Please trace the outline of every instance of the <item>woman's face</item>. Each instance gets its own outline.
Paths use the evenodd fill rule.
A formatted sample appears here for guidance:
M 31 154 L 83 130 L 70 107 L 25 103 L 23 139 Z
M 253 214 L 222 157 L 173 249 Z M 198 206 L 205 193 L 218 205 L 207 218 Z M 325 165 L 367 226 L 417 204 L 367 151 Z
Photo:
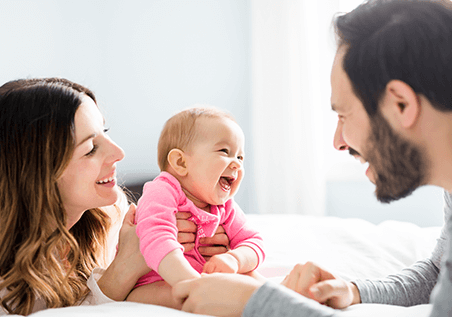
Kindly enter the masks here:
M 116 185 L 116 163 L 124 158 L 124 151 L 112 141 L 106 133 L 104 126 L 104 120 L 96 104 L 90 97 L 83 95 L 81 104 L 75 114 L 75 147 L 73 155 L 66 169 L 58 180 L 57 183 L 67 215 L 67 228 L 71 228 L 80 218 L 86 210 L 93 208 L 111 205 L 117 201 L 119 193 L 119 189 Z

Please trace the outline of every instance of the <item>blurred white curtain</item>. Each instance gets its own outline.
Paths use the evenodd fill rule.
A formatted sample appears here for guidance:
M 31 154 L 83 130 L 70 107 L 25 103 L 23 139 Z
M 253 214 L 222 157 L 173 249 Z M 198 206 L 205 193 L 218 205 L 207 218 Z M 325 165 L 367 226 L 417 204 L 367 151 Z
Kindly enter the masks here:
M 254 154 L 254 172 L 259 213 L 294 213 L 312 215 L 323 215 L 325 207 L 325 142 L 332 147 L 332 135 L 325 136 L 324 121 L 326 112 L 331 112 L 329 74 L 334 54 L 335 47 L 333 31 L 331 25 L 332 17 L 339 8 L 339 1 L 331 0 L 251 0 L 252 78 L 252 114 Z

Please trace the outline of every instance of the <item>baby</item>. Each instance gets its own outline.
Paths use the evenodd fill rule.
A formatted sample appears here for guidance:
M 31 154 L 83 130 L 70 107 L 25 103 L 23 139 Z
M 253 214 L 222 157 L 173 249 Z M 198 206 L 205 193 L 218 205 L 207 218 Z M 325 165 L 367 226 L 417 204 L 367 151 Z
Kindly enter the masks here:
M 154 181 L 146 183 L 136 211 L 137 233 L 140 240 L 140 249 L 152 271 L 140 278 L 126 300 L 160 305 L 180 309 L 180 304 L 176 303 L 171 294 L 172 286 L 180 281 L 200 277 L 200 272 L 209 273 L 217 272 L 246 274 L 255 270 L 264 258 L 262 239 L 256 231 L 248 227 L 244 213 L 232 199 L 239 187 L 244 174 L 244 135 L 240 127 L 230 115 L 214 108 L 192 108 L 178 113 L 167 121 L 161 134 L 158 145 L 158 163 L 162 172 Z M 199 239 L 208 236 L 213 236 L 219 225 L 223 226 L 230 240 L 231 251 L 211 257 L 207 262 L 198 251 Z M 176 211 L 188 211 L 193 215 L 190 219 L 198 226 L 194 249 L 184 254 L 182 245 L 177 242 Z

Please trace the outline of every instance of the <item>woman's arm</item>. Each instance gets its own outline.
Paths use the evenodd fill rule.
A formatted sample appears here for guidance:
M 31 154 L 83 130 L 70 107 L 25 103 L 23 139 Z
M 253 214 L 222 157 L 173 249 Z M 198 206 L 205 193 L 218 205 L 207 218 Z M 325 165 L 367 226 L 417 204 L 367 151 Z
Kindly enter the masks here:
M 147 266 L 139 248 L 139 240 L 136 233 L 134 222 L 136 209 L 135 205 L 131 205 L 125 217 L 120 231 L 118 249 L 117 254 L 113 261 L 98 281 L 98 286 L 105 295 L 115 301 L 121 301 L 125 299 L 139 278 L 150 271 L 149 267 Z

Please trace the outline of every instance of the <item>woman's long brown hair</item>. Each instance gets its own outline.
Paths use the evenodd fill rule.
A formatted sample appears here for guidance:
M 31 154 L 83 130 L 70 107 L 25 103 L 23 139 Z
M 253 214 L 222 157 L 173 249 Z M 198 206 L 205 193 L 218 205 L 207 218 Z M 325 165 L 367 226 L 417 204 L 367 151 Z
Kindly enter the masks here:
M 106 264 L 104 252 L 111 219 L 101 210 L 96 208 L 86 211 L 81 218 L 69 231 L 66 227 L 66 215 L 57 185 L 57 180 L 62 174 L 72 156 L 75 140 L 74 121 L 75 113 L 80 105 L 82 93 L 96 101 L 93 93 L 86 88 L 64 79 L 57 78 L 13 80 L 0 87 L 0 291 L 7 289 L 6 294 L 0 300 L 0 305 L 10 313 L 27 315 L 31 313 L 36 300 L 43 299 L 48 308 L 70 306 L 78 303 L 85 298 L 88 293 L 86 282 L 93 267 Z

